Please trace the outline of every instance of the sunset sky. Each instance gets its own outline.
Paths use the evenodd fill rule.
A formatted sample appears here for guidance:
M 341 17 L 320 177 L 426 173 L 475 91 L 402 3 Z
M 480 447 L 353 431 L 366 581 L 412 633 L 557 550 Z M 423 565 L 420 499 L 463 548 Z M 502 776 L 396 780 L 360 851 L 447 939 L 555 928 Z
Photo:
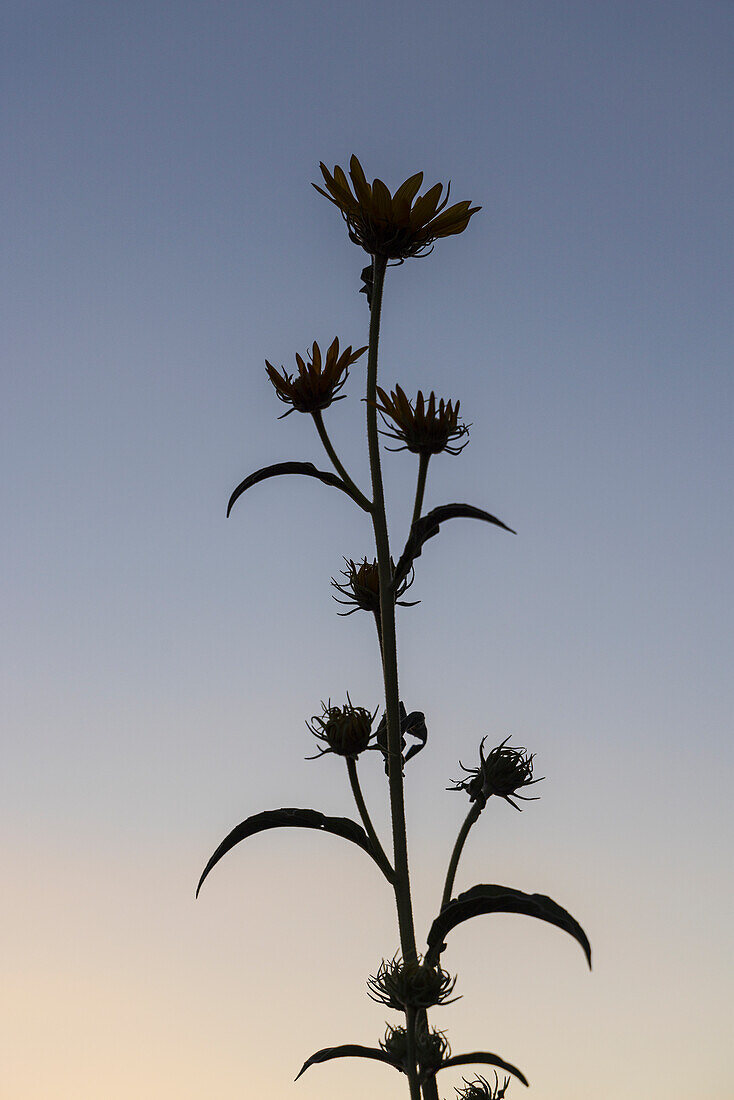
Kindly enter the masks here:
M 522 814 L 491 802 L 468 841 L 456 889 L 486 881 L 551 895 L 583 924 L 595 953 L 592 973 L 571 937 L 526 916 L 481 917 L 453 931 L 443 959 L 463 999 L 432 1014 L 457 1053 L 485 1048 L 522 1067 L 532 1086 L 511 1085 L 507 1100 L 721 1100 L 733 1096 L 732 671 L 732 413 L 734 4 L 675 0 L 239 0 L 6 0 L 0 22 L 3 190 L 2 659 L 0 1096 L 5 1100 L 390 1100 L 407 1097 L 406 1080 L 378 1062 L 341 1060 L 294 1075 L 316 1049 L 348 1042 L 375 1045 L 396 1015 L 366 998 L 365 979 L 398 948 L 392 895 L 370 860 L 339 839 L 289 829 L 256 837 L 227 856 L 194 901 L 199 872 L 222 837 L 247 815 L 285 805 L 356 816 L 341 761 L 303 761 L 315 748 L 304 723 L 329 698 L 376 708 L 382 693 L 374 626 L 365 614 L 338 619 L 329 584 L 347 558 L 373 556 L 369 521 L 343 494 L 303 477 L 255 486 L 225 519 L 228 494 L 253 469 L 290 458 L 329 468 L 309 417 L 283 413 L 264 372 L 265 359 L 290 369 L 311 343 L 367 344 L 368 311 L 358 276 L 368 257 L 349 241 L 338 212 L 312 189 L 320 163 L 347 165 L 351 153 L 392 188 L 418 170 L 482 207 L 463 235 L 439 241 L 432 256 L 388 270 L 383 313 L 381 383 L 459 400 L 472 437 L 462 454 L 432 461 L 425 507 L 464 500 L 496 514 L 519 533 L 455 519 L 416 562 L 415 607 L 398 610 L 402 698 L 427 718 L 429 746 L 406 769 L 410 853 L 419 941 L 436 915 L 446 863 L 468 799 L 444 790 L 476 756 L 481 737 L 527 746 L 545 779 Z M 361 362 L 325 422 L 355 481 L 368 486 Z M 416 456 L 384 455 L 393 547 L 399 555 L 412 507 Z M 360 768 L 385 843 L 389 821 L 382 761 L 375 752 Z M 451 1100 L 462 1073 L 445 1071 L 438 1092 Z

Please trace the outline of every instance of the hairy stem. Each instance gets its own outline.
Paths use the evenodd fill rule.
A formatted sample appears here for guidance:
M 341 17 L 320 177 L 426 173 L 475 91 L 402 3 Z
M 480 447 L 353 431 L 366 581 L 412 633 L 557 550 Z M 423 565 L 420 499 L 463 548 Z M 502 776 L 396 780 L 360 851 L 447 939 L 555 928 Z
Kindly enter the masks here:
M 430 454 L 426 453 L 421 453 L 419 459 L 419 468 L 414 507 L 411 523 L 411 528 L 417 522 L 421 515 L 427 475 L 428 465 L 430 458 Z
M 409 874 L 402 761 L 395 614 L 395 598 L 380 456 L 376 402 L 378 351 L 382 297 L 387 261 L 385 257 L 374 255 L 369 338 L 366 402 L 367 431 L 373 502 L 371 511 L 377 554 L 380 604 L 378 628 L 381 644 L 387 732 L 389 785 L 394 859 L 394 887 L 402 957 L 404 962 L 416 962 L 417 958 Z M 411 1100 L 420 1100 L 420 1088 L 415 1057 L 415 1012 L 409 1012 L 406 1021 L 409 1058 L 407 1067 Z
M 455 877 L 460 857 L 469 832 L 474 823 L 478 820 L 482 807 L 477 800 L 472 805 L 460 830 L 449 862 L 441 904 L 441 910 L 445 907 L 451 899 Z
M 406 1015 L 406 1067 L 408 1072 L 411 1096 L 411 1100 L 420 1100 L 421 1089 L 420 1089 L 417 1066 L 416 1041 L 416 1009 L 409 1006 L 405 1009 Z
M 347 756 L 346 761 L 349 778 L 356 805 L 368 836 L 371 842 L 377 859 L 383 873 L 391 884 L 394 880 L 394 872 L 380 842 L 373 825 L 364 799 L 358 777 L 356 759 Z
M 368 512 L 372 511 L 372 504 L 358 488 L 349 476 L 335 451 L 327 433 L 323 420 L 321 410 L 315 410 L 311 414 L 321 441 L 334 467 L 346 486 L 355 502 L 364 510 Z
M 417 960 L 409 876 L 402 763 L 395 616 L 395 603 L 377 424 L 376 393 L 379 335 L 383 286 L 387 261 L 383 256 L 374 256 L 373 261 L 373 281 L 369 336 L 366 405 L 367 431 L 373 501 L 372 518 L 377 552 L 380 604 L 380 626 L 388 747 L 389 782 L 394 855 L 395 880 L 394 885 L 402 955 L 405 963 Z

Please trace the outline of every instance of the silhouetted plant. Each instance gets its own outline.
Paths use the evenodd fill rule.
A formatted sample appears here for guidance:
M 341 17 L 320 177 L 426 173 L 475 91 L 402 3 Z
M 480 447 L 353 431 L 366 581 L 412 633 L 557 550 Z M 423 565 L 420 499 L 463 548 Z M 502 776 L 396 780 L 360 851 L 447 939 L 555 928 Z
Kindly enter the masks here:
M 482 1051 L 453 1056 L 444 1033 L 428 1026 L 427 1009 L 450 1002 L 456 980 L 439 965 L 448 932 L 473 916 L 501 912 L 523 913 L 557 926 L 578 940 L 591 966 L 590 945 L 578 921 L 548 897 L 484 883 L 453 897 L 454 880 L 466 837 L 493 795 L 520 809 L 513 799 L 528 799 L 521 791 L 540 781 L 533 776 L 533 753 L 508 745 L 509 738 L 484 755 L 485 736 L 479 744 L 479 762 L 449 789 L 467 792 L 471 805 L 449 859 L 440 909 L 428 932 L 426 953 L 418 955 L 410 888 L 404 796 L 404 765 L 426 745 L 428 733 L 423 711 L 407 711 L 398 694 L 395 607 L 414 605 L 401 599 L 414 580 L 414 564 L 427 540 L 438 534 L 442 523 L 451 518 L 476 518 L 511 532 L 501 520 L 474 505 L 453 502 L 422 513 L 429 460 L 440 453 L 459 454 L 468 442 L 468 426 L 459 420 L 459 403 L 420 392 L 411 401 L 398 384 L 390 393 L 377 385 L 379 330 L 387 263 L 427 254 L 438 239 L 462 233 L 480 208 L 465 200 L 446 209 L 449 193 L 438 183 L 419 197 L 424 175 L 414 174 L 393 193 L 377 178 L 370 186 L 356 157 L 351 158 L 349 176 L 337 165 L 332 174 L 321 164 L 326 189 L 312 185 L 341 211 L 351 240 L 369 253 L 372 262 L 360 272 L 370 314 L 368 345 L 342 351 L 336 337 L 324 355 L 315 341 L 306 359 L 296 353 L 297 375 L 265 365 L 278 399 L 295 411 L 309 414 L 336 473 L 319 470 L 308 462 L 289 461 L 266 467 L 248 476 L 232 493 L 227 512 L 248 488 L 281 473 L 311 476 L 347 494 L 371 519 L 377 556 L 357 563 L 347 558 L 342 582 L 331 581 L 348 616 L 360 610 L 371 612 L 376 622 L 383 673 L 384 713 L 373 731 L 378 710 L 353 705 L 348 694 L 344 705 L 322 704 L 322 712 L 306 724 L 319 743 L 316 755 L 343 757 L 361 823 L 298 807 L 259 812 L 239 824 L 220 844 L 205 867 L 197 889 L 226 852 L 242 840 L 269 828 L 294 827 L 325 830 L 351 841 L 374 859 L 395 895 L 400 950 L 390 961 L 384 960 L 367 984 L 371 998 L 404 1015 L 404 1023 L 389 1027 L 377 1048 L 351 1044 L 324 1048 L 307 1059 L 298 1076 L 312 1065 L 346 1056 L 376 1059 L 406 1075 L 412 1100 L 438 1100 L 436 1073 L 447 1068 L 476 1064 L 492 1066 L 528 1085 L 521 1071 L 495 1054 Z M 342 395 L 349 370 L 368 351 L 365 385 L 366 429 L 372 492 L 366 495 L 350 477 L 331 443 L 321 414 Z M 417 483 L 409 536 L 396 566 L 391 554 L 385 508 L 377 412 L 390 438 L 418 457 Z M 358 778 L 358 760 L 365 751 L 380 750 L 388 777 L 392 832 L 392 858 L 387 855 L 371 819 Z M 493 1086 L 481 1076 L 456 1089 L 459 1100 L 499 1100 L 505 1096 L 510 1076 L 500 1085 L 495 1071 Z

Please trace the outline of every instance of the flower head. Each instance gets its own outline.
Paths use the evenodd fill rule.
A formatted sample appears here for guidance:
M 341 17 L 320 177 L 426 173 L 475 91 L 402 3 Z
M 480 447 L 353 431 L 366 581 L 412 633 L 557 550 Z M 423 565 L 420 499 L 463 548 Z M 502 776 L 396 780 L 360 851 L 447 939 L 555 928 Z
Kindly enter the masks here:
M 332 586 L 343 595 L 345 599 L 334 596 L 335 600 L 344 605 L 352 605 L 350 611 L 338 614 L 345 616 L 350 615 L 359 609 L 379 614 L 380 606 L 380 595 L 378 563 L 376 559 L 368 561 L 365 557 L 359 565 L 350 559 L 344 559 L 347 568 L 341 574 L 347 579 L 341 583 L 332 578 Z M 414 574 L 412 573 L 401 581 L 395 592 L 395 602 L 401 606 L 413 606 L 415 602 L 401 601 L 399 597 L 413 584 Z M 394 572 L 394 564 L 391 559 L 391 563 Z
M 465 1089 L 456 1088 L 457 1096 L 461 1100 L 503 1100 L 510 1083 L 510 1079 L 506 1077 L 501 1087 L 495 1070 L 494 1074 L 495 1080 L 494 1087 L 483 1077 L 479 1076 L 471 1082 L 464 1078 Z
M 338 338 L 334 339 L 323 360 L 319 344 L 314 342 L 312 350 L 307 353 L 308 363 L 296 353 L 298 373 L 295 377 L 289 374 L 281 367 L 280 372 L 266 360 L 266 371 L 280 400 L 292 406 L 283 416 L 287 416 L 292 411 L 311 413 L 325 408 L 342 397 L 335 396 L 347 381 L 349 367 L 366 351 L 366 346 L 353 351 L 351 345 L 340 355 Z
M 450 1056 L 450 1046 L 444 1033 L 434 1028 L 428 1028 L 424 1022 L 416 1028 L 416 1052 L 421 1068 L 425 1070 L 435 1070 L 440 1066 L 441 1062 Z M 404 1026 L 392 1027 L 388 1025 L 384 1039 L 380 1041 L 380 1047 L 405 1069 L 407 1068 L 407 1032 Z
M 353 706 L 347 693 L 347 703 L 343 708 L 322 703 L 322 715 L 312 717 L 311 721 L 306 723 L 312 734 L 328 747 L 318 749 L 317 756 L 308 758 L 312 759 L 330 753 L 355 759 L 359 754 L 370 746 L 372 723 L 377 713 L 377 709 L 372 714 L 364 708 Z
M 480 809 L 484 808 L 489 797 L 496 795 L 504 799 L 517 809 L 522 809 L 513 801 L 513 797 L 524 800 L 535 800 L 529 797 L 516 793 L 523 787 L 542 781 L 542 777 L 533 779 L 533 764 L 534 754 L 528 754 L 524 748 L 507 747 L 508 738 L 495 748 L 485 757 L 482 749 L 487 738 L 483 738 L 480 747 L 480 764 L 478 768 L 468 769 L 460 761 L 460 765 L 470 778 L 459 781 L 449 790 L 463 790 L 468 793 L 471 801 L 479 804 Z
M 436 239 L 463 232 L 472 216 L 481 207 L 472 207 L 470 200 L 457 203 L 447 209 L 450 184 L 441 203 L 443 185 L 437 183 L 423 195 L 416 198 L 423 181 L 423 172 L 417 173 L 405 181 L 393 195 L 382 181 L 376 178 L 370 186 L 357 156 L 352 156 L 350 162 L 351 187 L 344 170 L 337 165 L 331 174 L 324 164 L 320 164 L 326 190 L 313 183 L 315 189 L 339 209 L 347 225 L 350 239 L 371 254 L 399 260 L 426 253 Z
M 397 1010 L 403 1011 L 407 1008 L 427 1008 L 440 1004 L 452 1003 L 447 1000 L 454 988 L 457 978 L 453 978 L 439 966 L 431 966 L 421 961 L 405 963 L 397 956 L 389 961 L 383 960 L 377 973 L 368 980 L 368 995 L 374 1000 Z
M 409 400 L 400 386 L 396 385 L 395 391 L 388 395 L 382 388 L 376 387 L 381 403 L 375 404 L 384 422 L 391 430 L 383 433 L 402 443 L 402 447 L 390 449 L 397 450 L 407 449 L 416 454 L 433 455 L 444 451 L 456 456 L 468 442 L 468 427 L 459 421 L 459 402 L 454 406 L 451 401 L 439 400 L 437 405 L 435 394 L 432 390 L 427 401 L 419 389 L 414 406 Z M 460 446 L 450 445 L 453 440 L 465 439 Z M 393 421 L 390 425 L 387 416 Z

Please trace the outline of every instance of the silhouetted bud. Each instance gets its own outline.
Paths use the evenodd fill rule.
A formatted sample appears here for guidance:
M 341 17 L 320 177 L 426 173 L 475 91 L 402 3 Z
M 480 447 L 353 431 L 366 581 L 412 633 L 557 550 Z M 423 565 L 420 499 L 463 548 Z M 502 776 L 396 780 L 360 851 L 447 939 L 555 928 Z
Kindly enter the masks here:
M 306 723 L 312 734 L 320 741 L 326 744 L 328 748 L 319 748 L 317 756 L 306 759 L 314 759 L 330 752 L 341 756 L 355 758 L 370 746 L 371 728 L 377 710 L 372 714 L 364 708 L 353 706 L 347 694 L 347 703 L 343 708 L 322 703 L 322 715 L 312 717 L 311 721 Z
M 453 978 L 439 966 L 433 967 L 419 961 L 406 963 L 397 957 L 389 961 L 383 960 L 377 974 L 368 980 L 368 993 L 372 999 L 389 1007 L 403 1011 L 408 1007 L 417 1008 L 428 1008 L 438 1004 L 449 1003 L 447 999 L 454 989 L 456 978 Z
M 543 780 L 533 778 L 533 764 L 534 754 L 528 754 L 524 748 L 507 747 L 508 738 L 484 757 L 483 748 L 486 738 L 483 738 L 480 747 L 480 763 L 478 768 L 468 769 L 460 761 L 460 765 L 470 778 L 456 782 L 449 790 L 463 790 L 468 793 L 471 801 L 478 803 L 481 810 L 485 806 L 488 798 L 495 795 L 504 799 L 517 809 L 522 809 L 513 802 L 511 795 L 523 800 L 536 800 L 517 793 L 522 788 Z
M 495 1083 L 492 1087 L 484 1077 L 479 1076 L 471 1082 L 464 1078 L 465 1089 L 456 1088 L 457 1096 L 461 1100 L 503 1100 L 510 1083 L 510 1079 L 506 1077 L 501 1088 L 495 1071 Z
M 435 1070 L 445 1058 L 450 1057 L 450 1047 L 444 1033 L 434 1028 L 428 1029 L 425 1024 L 417 1026 L 415 1040 L 417 1061 L 422 1069 Z M 401 1026 L 394 1027 L 388 1026 L 384 1038 L 380 1043 L 381 1048 L 403 1067 L 407 1071 L 407 1033 L 405 1027 Z
M 368 561 L 365 557 L 359 565 L 350 559 L 344 558 L 347 569 L 341 573 L 347 579 L 341 583 L 332 578 L 332 586 L 343 595 L 345 599 L 334 596 L 335 600 L 344 605 L 352 605 L 350 611 L 338 614 L 345 616 L 349 615 L 360 609 L 379 614 L 380 606 L 380 592 L 378 563 L 376 559 Z M 401 606 L 414 606 L 410 602 L 399 599 L 412 584 L 415 576 L 413 572 L 396 587 L 395 602 Z M 394 573 L 394 563 L 391 558 L 391 566 Z

